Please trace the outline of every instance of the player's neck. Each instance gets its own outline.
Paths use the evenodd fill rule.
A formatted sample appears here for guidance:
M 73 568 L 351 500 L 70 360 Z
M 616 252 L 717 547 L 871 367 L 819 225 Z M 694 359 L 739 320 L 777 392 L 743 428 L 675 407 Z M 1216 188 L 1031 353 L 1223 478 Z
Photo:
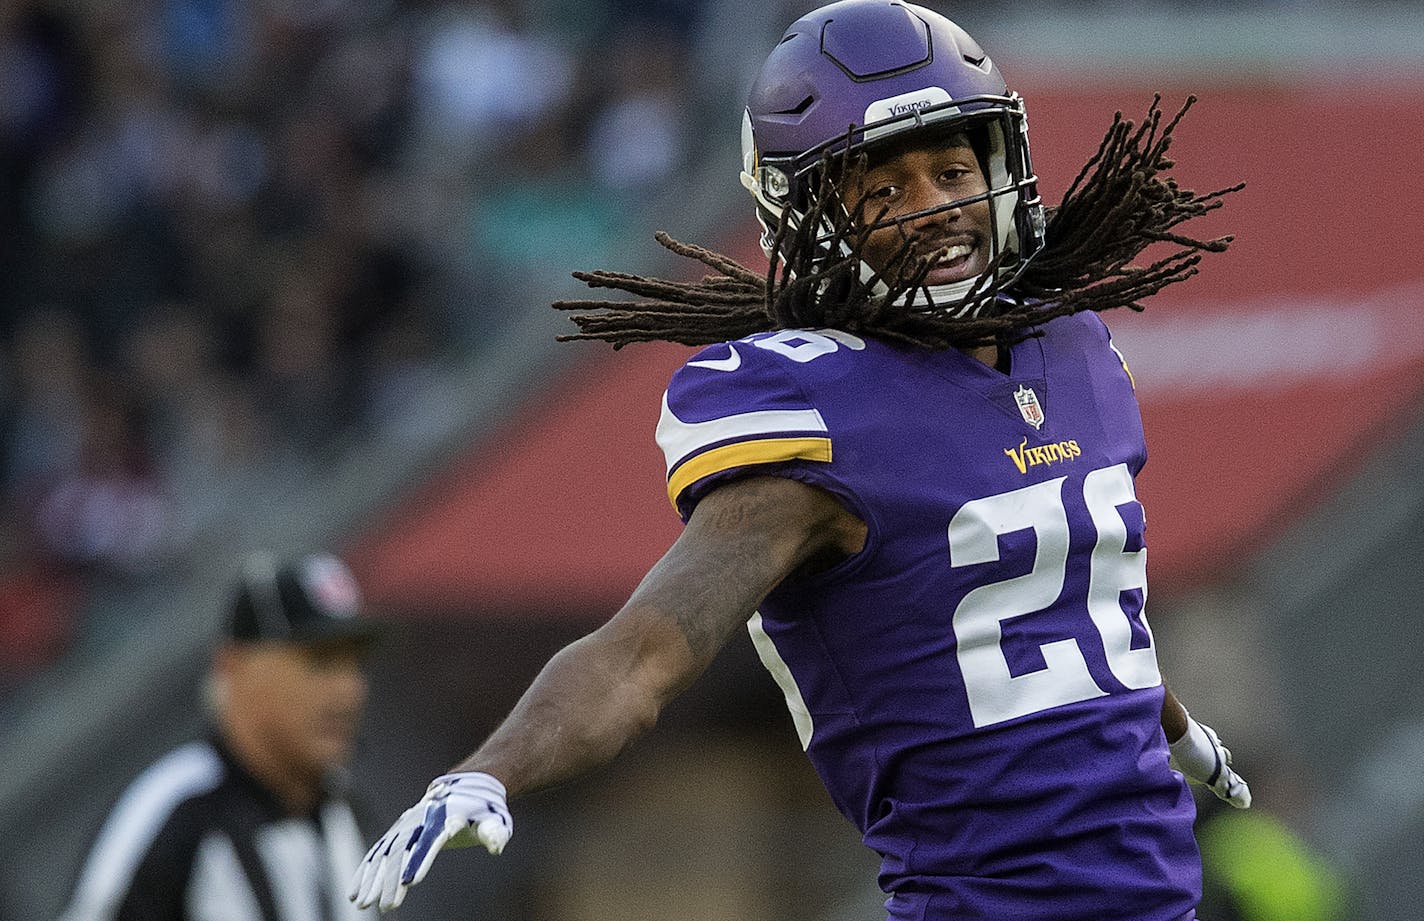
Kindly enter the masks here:
M 963 350 L 966 354 L 988 366 L 1005 374 L 1009 373 L 1011 369 L 1011 355 L 1009 350 L 995 345 L 987 345 Z

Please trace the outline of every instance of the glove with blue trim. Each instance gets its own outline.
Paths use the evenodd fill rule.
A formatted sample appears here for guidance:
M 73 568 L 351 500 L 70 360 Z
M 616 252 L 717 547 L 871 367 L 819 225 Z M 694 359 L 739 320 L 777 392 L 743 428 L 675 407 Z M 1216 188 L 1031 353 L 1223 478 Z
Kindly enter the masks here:
M 491 775 L 479 772 L 456 772 L 435 778 L 420 801 L 405 811 L 365 855 L 353 881 L 349 898 L 363 909 L 377 903 L 382 912 L 401 905 L 409 888 L 424 879 L 440 849 L 483 845 L 492 854 L 499 854 L 511 838 L 513 825 L 506 803 L 506 790 L 502 783 Z
M 1231 753 L 1220 741 L 1215 731 L 1187 715 L 1187 732 L 1179 739 L 1169 745 L 1171 765 L 1189 778 L 1209 787 L 1217 797 L 1237 808 L 1249 808 L 1251 801 L 1250 787 L 1231 767 Z

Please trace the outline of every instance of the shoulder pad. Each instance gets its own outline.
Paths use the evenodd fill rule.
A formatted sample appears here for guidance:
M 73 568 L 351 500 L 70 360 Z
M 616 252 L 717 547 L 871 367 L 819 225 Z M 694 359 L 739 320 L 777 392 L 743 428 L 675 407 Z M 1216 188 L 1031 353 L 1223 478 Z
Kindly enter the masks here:
M 680 498 L 689 487 L 711 476 L 736 468 L 794 461 L 831 462 L 831 434 L 810 395 L 814 361 L 842 350 L 864 350 L 864 340 L 836 330 L 784 330 L 711 346 L 698 353 L 675 374 L 664 397 L 656 438 L 667 462 L 669 499 L 681 509 Z

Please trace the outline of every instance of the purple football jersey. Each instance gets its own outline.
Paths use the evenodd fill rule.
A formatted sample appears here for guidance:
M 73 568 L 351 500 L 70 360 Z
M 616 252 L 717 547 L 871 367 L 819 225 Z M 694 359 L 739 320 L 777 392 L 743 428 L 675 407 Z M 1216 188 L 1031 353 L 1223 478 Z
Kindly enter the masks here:
M 1191 918 L 1200 894 L 1200 861 L 1192 830 L 1194 805 L 1182 777 L 1170 769 L 1160 718 L 1163 690 L 1146 618 L 1144 518 L 1132 481 L 1146 459 L 1143 432 L 1130 376 L 1099 318 L 1088 314 L 1052 320 L 1038 336 L 1014 345 L 1007 375 L 955 350 L 932 352 L 828 330 L 775 332 L 706 348 L 675 374 L 666 395 L 657 438 L 668 460 L 670 498 L 686 518 L 705 493 L 731 478 L 768 473 L 804 481 L 832 492 L 869 526 L 865 549 L 826 572 L 780 584 L 749 623 L 759 653 L 782 687 L 804 747 L 834 801 L 883 859 L 880 880 L 892 919 L 1056 921 L 1180 921 Z

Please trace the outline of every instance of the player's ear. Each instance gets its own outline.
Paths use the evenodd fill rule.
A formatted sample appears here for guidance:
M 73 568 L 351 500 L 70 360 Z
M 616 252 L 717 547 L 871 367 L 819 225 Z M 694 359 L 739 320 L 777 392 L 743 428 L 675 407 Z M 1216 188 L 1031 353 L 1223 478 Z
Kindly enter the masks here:
M 213 652 L 210 671 L 215 675 L 230 676 L 236 667 L 237 661 L 241 653 L 234 643 L 226 642 L 215 648 Z
M 211 717 L 217 717 L 226 710 L 231 696 L 231 685 L 236 663 L 236 652 L 230 644 L 225 644 L 214 651 L 210 667 L 202 688 L 202 702 L 205 712 Z
M 252 672 L 252 664 L 256 651 L 247 645 L 228 641 L 221 644 L 214 650 L 209 671 L 211 681 L 218 683 L 225 687 L 241 686 Z

